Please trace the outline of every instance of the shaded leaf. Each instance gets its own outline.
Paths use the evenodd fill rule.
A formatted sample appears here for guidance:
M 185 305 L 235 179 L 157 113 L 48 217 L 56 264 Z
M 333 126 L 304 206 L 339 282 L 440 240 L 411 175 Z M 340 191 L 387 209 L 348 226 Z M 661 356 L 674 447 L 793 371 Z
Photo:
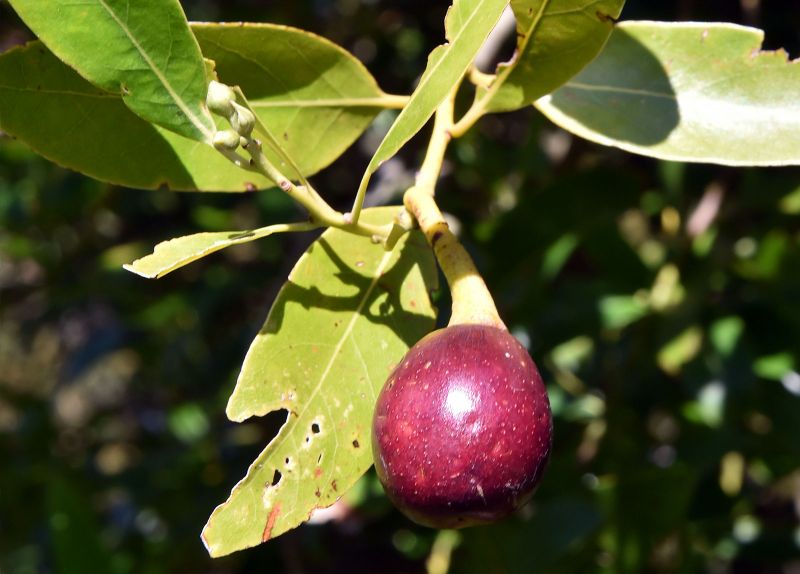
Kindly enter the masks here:
M 618 25 L 602 54 L 576 77 L 554 93 L 539 100 L 536 106 L 551 120 L 568 131 L 595 142 L 662 159 L 716 163 L 730 165 L 800 165 L 800 64 L 788 61 L 785 52 L 761 52 L 763 31 L 730 24 L 696 23 L 626 22 Z
M 205 103 L 208 82 L 200 50 L 177 0 L 152 0 L 132 5 L 129 0 L 91 0 L 80 2 L 68 0 L 10 0 L 11 5 L 22 19 L 52 52 L 92 83 L 106 91 L 120 95 L 127 106 L 142 118 L 191 139 L 210 143 L 215 127 Z
M 447 19 L 449 28 L 447 34 L 449 43 L 437 47 L 429 54 L 427 66 L 409 102 L 395 120 L 370 161 L 360 184 L 359 196 L 365 191 L 372 175 L 382 163 L 396 154 L 404 144 L 422 128 L 451 90 L 462 77 L 490 32 L 499 19 L 508 0 L 455 0 Z
M 228 417 L 237 421 L 285 408 L 288 412 L 287 421 L 270 444 L 252 464 L 246 477 L 234 488 L 228 501 L 214 511 L 202 535 L 211 556 L 220 556 L 270 539 L 306 521 L 314 510 L 331 505 L 372 465 L 371 422 L 375 399 L 391 369 L 411 345 L 434 327 L 435 312 L 427 294 L 437 281 L 434 258 L 422 235 L 416 231 L 404 237 L 390 253 L 363 237 L 330 228 L 301 257 L 273 305 L 268 318 L 248 352 L 237 385 L 227 407 Z M 364 220 L 377 224 L 390 223 L 398 207 L 365 210 Z
M 479 93 L 479 98 L 486 98 L 488 111 L 494 112 L 514 110 L 531 104 L 539 98 L 551 92 L 566 82 L 597 56 L 613 30 L 613 22 L 619 17 L 625 0 L 512 0 L 511 4 L 517 23 L 516 29 L 517 41 L 515 57 L 508 63 L 499 65 L 496 77 L 488 89 Z
M 168 273 L 210 254 L 230 246 L 245 243 L 269 236 L 274 233 L 290 231 L 303 231 L 315 229 L 317 225 L 309 224 L 277 224 L 249 231 L 204 232 L 176 238 L 159 243 L 154 249 L 153 253 L 122 266 L 127 270 L 147 278 L 160 278 Z

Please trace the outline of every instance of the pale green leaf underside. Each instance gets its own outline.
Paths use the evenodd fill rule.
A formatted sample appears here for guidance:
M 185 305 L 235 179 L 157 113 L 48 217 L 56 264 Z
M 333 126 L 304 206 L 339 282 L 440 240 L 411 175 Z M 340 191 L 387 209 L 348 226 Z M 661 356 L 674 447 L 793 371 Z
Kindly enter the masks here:
M 87 0 L 79 2 L 72 0 L 9 0 L 12 6 L 22 19 L 50 50 L 90 82 L 106 91 L 120 95 L 129 108 L 142 118 L 188 138 L 209 143 L 214 131 L 214 123 L 205 105 L 207 82 L 205 68 L 199 47 L 187 24 L 182 8 L 177 0 L 141 0 L 132 4 L 130 0 Z
M 517 53 L 510 63 L 499 66 L 495 80 L 486 91 L 481 91 L 479 97 L 487 100 L 487 111 L 493 112 L 515 110 L 531 104 L 540 97 L 553 91 L 575 75 L 599 53 L 613 29 L 613 21 L 619 17 L 625 0 L 512 0 L 511 5 L 517 21 Z
M 328 40 L 308 32 L 284 26 L 268 24 L 197 24 L 191 25 L 205 56 L 216 62 L 216 72 L 222 82 L 239 86 L 261 121 L 278 140 L 281 146 L 305 174 L 313 173 L 326 166 L 345 151 L 361 134 L 383 108 L 400 106 L 405 99 L 385 94 L 365 67 L 351 54 Z
M 499 19 L 509 0 L 455 0 L 447 23 L 453 28 L 447 31 L 449 43 L 438 47 L 429 55 L 427 67 L 409 101 L 390 128 L 369 163 L 361 182 L 360 191 L 365 190 L 372 175 L 382 163 L 396 154 L 405 143 L 421 129 L 465 72 L 488 35 Z
M 303 231 L 316 228 L 315 224 L 276 224 L 253 230 L 243 231 L 204 232 L 176 238 L 157 244 L 153 253 L 122 266 L 127 270 L 147 278 L 159 278 L 175 270 L 210 254 L 230 246 L 249 242 L 266 237 L 275 233 L 290 231 Z
M 372 465 L 371 422 L 375 398 L 392 368 L 411 345 L 434 327 L 435 311 L 429 299 L 429 290 L 435 288 L 436 270 L 432 253 L 419 231 L 407 235 L 388 253 L 368 239 L 331 228 L 301 257 L 276 300 L 266 322 L 248 352 L 234 392 L 228 404 L 228 417 L 237 421 L 285 408 L 290 414 L 280 432 L 252 464 L 245 478 L 234 488 L 227 502 L 216 508 L 202 534 L 210 555 L 219 556 L 261 543 L 305 522 L 315 509 L 327 507 L 340 497 Z M 365 210 L 361 217 L 373 224 L 390 223 L 398 207 Z M 272 487 L 276 469 L 281 475 L 280 483 Z
M 565 86 L 536 102 L 536 107 L 554 122 L 570 132 L 598 143 L 661 159 L 739 165 L 800 165 L 800 62 L 788 62 L 785 52 L 761 52 L 763 31 L 731 24 L 696 23 L 626 22 L 618 25 L 602 54 Z
M 135 188 L 155 188 L 164 186 L 177 190 L 226 191 L 240 192 L 273 186 L 257 173 L 241 171 L 213 149 L 146 122 L 131 112 L 117 95 L 97 89 L 52 55 L 41 43 L 35 42 L 0 55 L 0 128 L 23 141 L 50 160 L 98 179 Z M 306 176 L 311 175 L 337 158 L 362 132 L 374 116 L 385 107 L 398 105 L 397 99 L 379 92 L 372 77 L 353 57 L 333 43 L 299 30 L 272 25 L 226 25 L 194 24 L 203 50 L 216 56 L 222 82 L 252 87 L 256 97 L 249 99 L 261 119 L 268 123 Z M 262 78 L 280 72 L 288 100 L 265 91 Z M 313 82 L 306 54 L 327 65 L 323 75 Z M 241 28 L 249 42 L 243 49 L 235 32 Z M 303 70 L 301 74 L 287 73 L 286 69 Z M 269 49 L 273 42 L 285 49 Z

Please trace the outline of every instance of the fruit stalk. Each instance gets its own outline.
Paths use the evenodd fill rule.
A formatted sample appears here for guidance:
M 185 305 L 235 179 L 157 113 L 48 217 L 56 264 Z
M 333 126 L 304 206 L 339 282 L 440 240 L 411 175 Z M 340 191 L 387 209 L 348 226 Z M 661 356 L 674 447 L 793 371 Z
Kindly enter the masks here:
M 405 192 L 404 199 L 405 207 L 415 218 L 433 250 L 448 283 L 452 297 L 452 312 L 449 325 L 472 324 L 488 325 L 505 330 L 505 326 L 499 316 L 490 292 L 470 256 L 450 229 L 434 199 L 435 184 L 440 173 L 447 147 L 451 139 L 450 130 L 453 124 L 455 89 L 437 110 L 432 134 L 425 158 L 416 179 L 416 185 Z
M 506 329 L 498 313 L 491 294 L 468 253 L 450 229 L 432 195 L 416 187 L 408 190 L 404 197 L 404 205 L 415 217 L 428 242 L 432 248 L 448 283 L 452 297 L 452 314 L 448 325 L 474 324 L 485 325 Z

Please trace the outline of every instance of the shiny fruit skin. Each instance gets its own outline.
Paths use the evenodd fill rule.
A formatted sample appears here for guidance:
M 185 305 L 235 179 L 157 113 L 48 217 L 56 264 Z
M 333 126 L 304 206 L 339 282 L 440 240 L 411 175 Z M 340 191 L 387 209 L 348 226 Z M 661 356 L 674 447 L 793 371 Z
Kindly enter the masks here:
M 406 515 L 419 524 L 439 528 L 455 528 L 493 522 L 511 513 L 530 499 L 540 479 L 549 457 L 552 439 L 552 417 L 545 388 L 536 366 L 522 345 L 504 329 L 482 325 L 456 325 L 433 332 L 418 342 L 390 375 L 378 398 L 373 423 L 373 453 L 378 476 L 392 502 Z

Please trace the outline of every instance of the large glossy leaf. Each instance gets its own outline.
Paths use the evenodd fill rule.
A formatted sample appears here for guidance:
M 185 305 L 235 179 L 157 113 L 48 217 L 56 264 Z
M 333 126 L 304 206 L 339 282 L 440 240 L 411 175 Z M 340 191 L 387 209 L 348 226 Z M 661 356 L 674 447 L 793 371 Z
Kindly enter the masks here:
M 599 143 L 662 159 L 740 165 L 800 165 L 800 64 L 788 61 L 785 52 L 760 52 L 763 34 L 760 30 L 729 24 L 626 22 L 618 25 L 602 54 L 576 77 L 554 93 L 539 100 L 536 105 L 552 121 L 575 134 Z
M 105 181 L 137 188 L 152 188 L 164 185 L 176 190 L 243 191 L 272 186 L 269 181 L 255 173 L 241 171 L 208 146 L 203 146 L 148 123 L 131 112 L 116 95 L 99 90 L 62 63 L 38 42 L 0 55 L 0 128 L 21 139 L 38 152 L 57 163 Z M 250 101 L 260 117 L 282 141 L 306 176 L 332 163 L 363 130 L 370 119 L 384 107 L 399 106 L 398 98 L 380 93 L 368 72 L 349 54 L 328 41 L 299 30 L 277 26 L 259 25 L 245 28 L 253 44 L 269 44 L 273 31 L 285 50 L 244 49 L 230 25 L 194 25 L 204 50 L 217 56 L 222 81 L 243 85 L 255 92 Z M 320 64 L 321 78 L 317 81 L 305 57 L 311 53 Z M 287 90 L 295 107 L 280 99 L 277 90 Z M 280 84 L 258 78 L 271 78 L 276 74 L 283 78 Z M 294 69 L 306 70 L 300 75 L 289 71 Z
M 10 0 L 11 5 L 23 20 L 52 52 L 92 83 L 106 91 L 120 95 L 131 110 L 145 119 L 191 139 L 210 143 L 214 130 L 214 123 L 205 105 L 208 81 L 200 50 L 177 0 L 143 0 L 133 3 L 128 0 L 87 0 L 79 2 L 72 0 Z
M 123 266 L 127 270 L 147 278 L 159 278 L 175 270 L 212 253 L 228 247 L 257 240 L 276 233 L 291 231 L 305 231 L 317 228 L 313 223 L 301 223 L 299 224 L 276 224 L 252 230 L 244 231 L 203 232 L 176 238 L 162 242 L 156 245 L 152 253 Z
M 599 53 L 612 31 L 614 20 L 619 17 L 625 0 L 512 0 L 511 5 L 517 21 L 517 43 L 515 57 L 509 62 L 499 66 L 496 77 L 487 90 L 479 92 L 478 97 L 486 100 L 486 110 L 495 112 L 512 110 L 524 107 L 556 89 L 576 74 Z
M 427 66 L 409 102 L 396 119 L 382 141 L 368 165 L 359 188 L 359 197 L 363 195 L 373 174 L 383 162 L 395 155 L 403 145 L 421 129 L 465 72 L 488 35 L 499 19 L 509 0 L 455 0 L 450 10 L 457 15 L 448 15 L 447 43 L 434 49 L 429 56 Z
M 193 29 L 205 56 L 215 61 L 217 74 L 222 82 L 239 85 L 261 120 L 278 139 L 286 151 L 306 173 L 316 172 L 343 153 L 371 122 L 382 108 L 402 106 L 406 98 L 386 95 L 362 64 L 348 52 L 323 38 L 307 32 L 283 26 L 263 24 L 194 24 Z
M 434 288 L 436 273 L 432 253 L 419 231 L 405 236 L 390 253 L 366 238 L 331 229 L 325 232 L 300 259 L 277 298 L 266 322 L 247 353 L 237 385 L 228 405 L 228 417 L 237 421 L 285 408 L 288 412 L 287 420 L 276 437 L 251 465 L 245 478 L 233 490 L 229 499 L 214 511 L 202 535 L 211 556 L 219 556 L 266 541 L 306 521 L 314 510 L 331 505 L 372 465 L 370 428 L 375 399 L 391 368 L 402 358 L 408 347 L 433 328 L 435 315 L 427 290 Z M 376 224 L 390 223 L 398 208 L 365 209 L 363 219 Z

